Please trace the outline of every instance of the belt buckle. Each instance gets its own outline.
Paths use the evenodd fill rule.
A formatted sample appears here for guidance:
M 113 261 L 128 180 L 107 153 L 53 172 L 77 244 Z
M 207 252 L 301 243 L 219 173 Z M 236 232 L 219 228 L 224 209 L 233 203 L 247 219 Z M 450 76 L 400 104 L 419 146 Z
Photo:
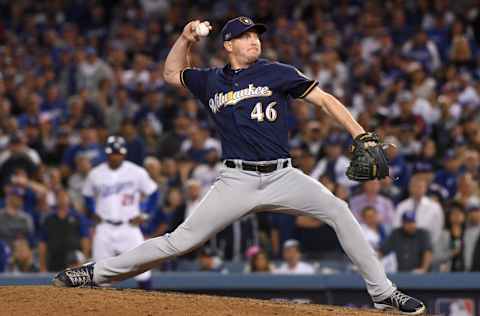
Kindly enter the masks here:
M 268 164 L 264 162 L 262 162 L 256 165 L 256 171 L 258 172 L 262 172 L 261 170 L 262 168 L 267 166 Z

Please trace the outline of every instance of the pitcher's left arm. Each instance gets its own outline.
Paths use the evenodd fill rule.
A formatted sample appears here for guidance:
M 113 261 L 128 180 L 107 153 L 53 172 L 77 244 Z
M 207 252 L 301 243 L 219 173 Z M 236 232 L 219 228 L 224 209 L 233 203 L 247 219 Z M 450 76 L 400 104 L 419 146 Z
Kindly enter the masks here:
M 337 98 L 330 94 L 324 91 L 317 87 L 313 89 L 304 97 L 307 101 L 323 108 L 327 113 L 338 121 L 341 125 L 345 127 L 350 134 L 355 138 L 359 135 L 365 133 L 365 131 L 361 125 L 356 121 L 348 110 Z

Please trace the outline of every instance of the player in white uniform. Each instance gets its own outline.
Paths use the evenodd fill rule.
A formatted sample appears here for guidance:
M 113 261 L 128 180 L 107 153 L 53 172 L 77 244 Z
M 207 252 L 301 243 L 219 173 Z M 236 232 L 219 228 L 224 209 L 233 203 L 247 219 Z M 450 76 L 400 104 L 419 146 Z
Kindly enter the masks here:
M 148 196 L 147 208 L 155 205 L 157 194 L 157 186 L 145 169 L 129 161 L 123 161 L 126 153 L 125 141 L 122 137 L 110 136 L 107 141 L 106 147 L 107 161 L 94 168 L 88 175 L 83 191 L 87 205 L 97 222 L 93 239 L 93 260 L 96 261 L 120 254 L 141 244 L 144 238 L 139 226 L 146 218 L 147 214 L 141 213 L 140 206 L 143 197 Z M 135 277 L 140 287 L 146 289 L 150 288 L 151 271 L 147 271 Z

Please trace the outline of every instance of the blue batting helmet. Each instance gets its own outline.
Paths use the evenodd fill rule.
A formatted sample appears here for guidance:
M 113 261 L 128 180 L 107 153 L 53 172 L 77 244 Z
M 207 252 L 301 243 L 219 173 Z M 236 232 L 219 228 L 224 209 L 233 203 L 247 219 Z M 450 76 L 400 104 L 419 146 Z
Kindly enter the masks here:
M 124 155 L 127 153 L 126 143 L 124 138 L 120 136 L 108 136 L 105 148 L 105 153 L 108 154 L 118 153 Z

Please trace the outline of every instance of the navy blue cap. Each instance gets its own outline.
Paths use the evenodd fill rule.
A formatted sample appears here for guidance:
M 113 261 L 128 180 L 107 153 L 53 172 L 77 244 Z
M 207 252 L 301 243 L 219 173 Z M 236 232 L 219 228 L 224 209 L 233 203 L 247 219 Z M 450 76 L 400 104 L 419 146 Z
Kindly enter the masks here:
M 457 158 L 457 155 L 454 149 L 449 149 L 449 151 L 448 149 L 444 155 L 443 160 L 445 161 L 449 160 L 453 160 L 453 159 Z
M 416 161 L 413 166 L 413 173 L 425 173 L 423 172 L 429 173 L 434 171 L 434 169 L 431 161 L 422 160 L 420 161 Z
M 402 216 L 402 222 L 415 222 L 416 215 L 414 211 L 406 211 Z
M 94 47 L 88 46 L 90 47 L 85 48 L 85 52 L 86 54 L 95 55 L 97 51 L 96 50 Z
M 254 23 L 251 19 L 247 17 L 242 16 L 230 20 L 225 24 L 221 32 L 222 37 L 223 41 L 229 41 L 234 38 L 235 38 L 248 31 L 253 29 L 259 34 L 264 33 L 267 29 L 264 24 L 258 24 Z
M 334 133 L 336 132 L 329 134 L 327 138 L 325 140 L 325 145 L 334 145 L 332 146 L 338 145 L 342 146 L 345 142 L 345 140 L 342 134 L 340 133 Z

